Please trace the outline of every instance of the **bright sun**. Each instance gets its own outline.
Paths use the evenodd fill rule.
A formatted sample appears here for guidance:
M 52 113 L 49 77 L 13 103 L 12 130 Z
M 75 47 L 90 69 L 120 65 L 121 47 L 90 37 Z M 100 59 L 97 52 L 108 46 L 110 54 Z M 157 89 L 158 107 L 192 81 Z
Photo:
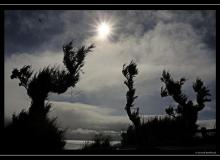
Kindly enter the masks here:
M 101 39 L 106 39 L 110 36 L 111 32 L 111 27 L 108 23 L 104 22 L 100 23 L 97 27 L 97 29 L 98 37 Z

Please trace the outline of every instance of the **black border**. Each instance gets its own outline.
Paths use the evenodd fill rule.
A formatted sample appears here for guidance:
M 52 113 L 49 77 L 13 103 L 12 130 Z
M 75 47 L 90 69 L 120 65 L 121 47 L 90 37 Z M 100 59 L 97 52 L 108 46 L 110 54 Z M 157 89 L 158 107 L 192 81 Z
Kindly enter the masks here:
M 123 4 L 127 3 L 132 4 L 198 4 L 198 1 L 188 0 L 177 0 L 179 1 L 173 0 L 168 0 L 164 1 L 156 0 L 150 0 L 146 1 L 140 0 L 131 1 L 115 0 L 104 0 L 106 1 L 100 0 L 92 0 L 94 1 L 88 0 L 73 0 L 75 1 L 69 0 L 63 0 L 61 1 L 56 1 L 57 4 Z M 27 0 L 1 0 L 1 4 L 29 4 L 31 1 L 31 4 L 51 4 L 52 2 L 53 1 L 47 0 L 31 0 L 33 1 Z M 208 1 L 203 1 L 202 4 L 219 4 L 215 2 L 217 1 L 215 0 L 210 0 Z
M 28 4 L 24 4 L 26 5 L 0 5 L 0 8 L 4 10 L 187 10 L 215 10 L 217 6 L 215 5 L 205 5 L 201 4 L 195 5 L 189 5 L 185 4 L 181 5 L 173 4 L 175 5 L 164 5 L 160 4 L 156 5 L 142 4 L 126 4 L 122 5 L 112 4 L 104 5 L 106 4 L 84 4 L 86 5 L 80 4 L 47 4 L 49 5 L 39 4 L 34 5 Z
M 56 3 L 58 4 L 43 5 L 45 4 L 30 5 L 32 4 L 18 5 L 0 5 L 0 18 L 2 23 L 1 28 L 1 32 L 2 36 L 1 37 L 2 53 L 4 53 L 4 10 L 187 10 L 216 10 L 216 30 L 219 26 L 220 15 L 220 11 L 217 10 L 219 6 L 213 5 L 205 5 L 201 4 L 197 5 L 175 5 L 177 4 L 171 5 L 139 5 L 137 4 L 133 5 L 129 4 L 121 5 L 113 4 L 109 5 L 99 4 L 95 5 L 95 4 L 76 5 L 72 4 L 62 4 Z M 32 153 L 29 154 L 25 153 L 12 153 L 5 151 L 0 151 L 0 156 L 5 155 L 55 155 L 53 156 L 60 155 L 83 155 L 81 156 L 88 155 L 129 155 L 156 156 L 163 155 L 170 156 L 168 155 L 178 156 L 182 156 L 181 154 L 188 156 L 200 157 L 205 156 L 203 155 L 195 155 L 194 153 L 190 154 L 185 154 L 184 151 L 179 153 L 157 153 L 147 154 L 142 151 L 122 151 L 118 152 L 112 151 L 108 151 L 103 152 L 99 151 L 93 152 L 74 151 L 68 151 L 56 153 L 42 153 L 38 154 Z M 0 111 L 1 122 L 1 129 L 4 129 L 4 103 Z M 216 60 L 218 60 L 218 35 L 219 33 L 217 29 L 216 34 Z M 216 108 L 216 123 L 218 124 L 219 119 L 218 112 L 218 106 Z M 216 97 L 217 95 L 217 88 L 219 85 L 217 84 L 218 80 L 218 74 L 216 74 Z M 217 145 L 217 154 L 214 156 L 219 156 L 219 148 Z M 4 74 L 4 64 L 2 61 L 2 67 L 3 71 L 2 74 Z M 2 84 L 4 85 L 4 76 L 2 76 Z M 213 157 L 213 155 L 205 155 L 206 157 Z M 4 62 L 4 54 L 0 54 L 2 55 L 2 59 Z M 218 98 L 216 98 L 216 106 L 217 106 L 218 102 Z M 4 98 L 4 86 L 3 87 L 3 93 L 2 97 Z M 61 2 L 65 3 L 65 0 Z M 217 66 L 219 64 L 216 62 Z M 216 67 L 216 71 L 218 67 Z M 217 131 L 218 133 L 218 126 Z M 4 102 L 4 100 L 1 101 Z M 219 137 L 218 140 L 219 143 Z

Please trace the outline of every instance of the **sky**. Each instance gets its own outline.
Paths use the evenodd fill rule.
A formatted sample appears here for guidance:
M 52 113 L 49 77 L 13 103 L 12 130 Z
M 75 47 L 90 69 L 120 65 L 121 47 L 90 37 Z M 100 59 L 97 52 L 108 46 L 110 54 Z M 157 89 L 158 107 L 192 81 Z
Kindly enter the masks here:
M 166 106 L 174 103 L 171 97 L 161 98 L 160 93 L 160 89 L 162 85 L 160 79 L 163 69 L 168 70 L 176 81 L 184 76 L 187 80 L 183 87 L 183 91 L 190 99 L 194 101 L 196 97 L 192 87 L 193 82 L 198 78 L 201 78 L 210 90 L 212 102 L 206 103 L 206 107 L 199 113 L 199 123 L 207 125 L 207 122 L 214 122 L 216 117 L 216 11 L 190 11 L 179 10 L 172 11 L 158 10 L 56 10 L 7 10 L 5 13 L 5 21 L 4 25 L 5 31 L 4 47 L 5 63 L 5 121 L 9 122 L 13 113 L 17 114 L 23 109 L 28 110 L 31 101 L 24 88 L 18 86 L 18 80 L 10 79 L 11 71 L 15 68 L 19 68 L 25 65 L 31 65 L 34 71 L 38 71 L 49 65 L 54 66 L 64 67 L 62 60 L 63 57 L 62 46 L 72 40 L 75 47 L 94 43 L 96 47 L 93 52 L 86 57 L 83 69 L 84 73 L 80 75 L 80 79 L 75 88 L 68 89 L 64 94 L 58 95 L 50 93 L 48 100 L 53 106 L 49 116 L 53 117 L 57 117 L 57 122 L 60 127 L 67 128 L 66 139 L 89 139 L 95 134 L 100 132 L 110 134 L 113 138 L 118 139 L 122 130 L 125 130 L 131 124 L 124 109 L 126 102 L 126 96 L 127 89 L 123 82 L 125 79 L 122 74 L 122 66 L 134 60 L 138 67 L 139 73 L 135 79 L 136 94 L 138 97 L 135 102 L 135 105 L 140 108 L 140 114 L 142 118 L 148 118 L 157 115 L 164 115 Z M 97 27 L 104 22 L 110 26 L 111 33 L 103 39 L 98 36 Z

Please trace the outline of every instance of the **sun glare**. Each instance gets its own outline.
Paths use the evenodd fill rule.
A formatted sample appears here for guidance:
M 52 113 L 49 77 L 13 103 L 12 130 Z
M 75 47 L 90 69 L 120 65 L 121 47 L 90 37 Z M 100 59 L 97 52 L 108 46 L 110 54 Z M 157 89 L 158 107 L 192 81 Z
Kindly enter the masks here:
M 106 15 L 102 13 L 103 14 L 97 14 L 96 18 L 92 18 L 92 23 L 88 24 L 91 26 L 91 30 L 90 30 L 93 35 L 94 40 L 98 42 L 109 42 L 113 40 L 115 36 L 116 32 L 118 28 L 118 23 L 116 18 L 109 16 Z
M 97 30 L 98 38 L 102 39 L 102 40 L 106 39 L 110 36 L 111 32 L 111 28 L 110 24 L 106 23 L 107 22 L 103 22 L 101 23 L 97 26 Z

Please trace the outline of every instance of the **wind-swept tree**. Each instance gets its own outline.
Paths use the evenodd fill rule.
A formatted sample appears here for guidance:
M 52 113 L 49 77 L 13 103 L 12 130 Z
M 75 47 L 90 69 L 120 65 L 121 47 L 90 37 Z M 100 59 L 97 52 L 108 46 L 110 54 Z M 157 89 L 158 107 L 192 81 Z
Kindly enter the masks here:
M 139 73 L 138 72 L 137 66 L 132 60 L 129 65 L 124 64 L 123 67 L 122 74 L 125 76 L 126 80 L 125 79 L 124 83 L 128 88 L 128 90 L 126 96 L 127 102 L 125 108 L 126 111 L 129 118 L 137 129 L 138 128 L 140 127 L 139 107 L 135 108 L 134 105 L 134 100 L 139 96 L 135 96 L 134 80 L 135 76 Z
M 33 71 L 31 70 L 31 66 L 27 65 L 23 67 L 19 70 L 20 69 L 13 69 L 11 77 L 12 79 L 16 78 L 20 80 L 19 86 L 24 86 L 27 91 L 27 93 L 32 100 L 30 109 L 29 110 L 30 114 L 42 114 L 48 112 L 49 108 L 45 106 L 45 101 L 47 98 L 49 92 L 60 94 L 64 93 L 69 87 L 75 87 L 76 83 L 79 81 L 80 73 L 84 64 L 85 56 L 86 58 L 87 53 L 91 52 L 95 45 L 91 45 L 88 47 L 83 46 L 77 49 L 72 47 L 72 41 L 68 44 L 63 46 L 63 50 L 64 54 L 63 62 L 66 68 L 67 69 L 59 70 L 55 67 L 46 67 L 42 70 L 37 73 L 32 77 Z
M 198 112 L 202 110 L 205 106 L 205 102 L 208 102 L 212 100 L 208 97 L 211 96 L 209 89 L 206 87 L 201 79 L 197 79 L 193 84 L 193 88 L 196 93 L 196 104 L 194 104 L 192 100 L 188 99 L 186 95 L 182 92 L 182 87 L 184 83 L 187 80 L 184 78 L 182 78 L 178 81 L 173 80 L 173 79 L 170 74 L 170 73 L 164 70 L 162 74 L 161 80 L 165 85 L 165 87 L 161 86 L 161 95 L 162 97 L 171 96 L 176 103 L 178 104 L 177 107 L 173 106 L 169 106 L 166 110 L 166 113 L 171 116 L 175 118 L 180 118 L 182 119 L 187 130 L 190 131 L 194 132 L 197 126 L 196 127 L 196 123 L 198 116 Z
M 133 123 L 135 132 L 134 139 L 136 142 L 136 144 L 137 148 L 141 148 L 143 145 L 143 140 L 142 142 L 143 136 L 141 132 L 141 122 L 139 114 L 139 109 L 138 107 L 134 107 L 134 101 L 138 96 L 135 95 L 134 80 L 134 79 L 138 73 L 137 65 L 132 60 L 129 65 L 124 64 L 123 66 L 122 73 L 126 79 L 124 82 L 124 83 L 128 88 L 126 95 L 127 102 L 126 103 L 125 109 L 129 118 L 132 122 Z M 128 131 L 126 135 L 122 133 L 122 138 L 123 136 L 124 135 L 124 139 L 130 133 Z M 131 141 L 129 140 L 128 140 L 129 142 Z
M 56 118 L 50 120 L 47 115 L 51 107 L 51 104 L 45 102 L 50 92 L 60 94 L 64 93 L 69 87 L 74 87 L 79 80 L 81 71 L 84 64 L 85 58 L 89 52 L 91 52 L 95 45 L 91 45 L 87 47 L 83 46 L 79 48 L 75 48 L 72 46 L 72 42 L 71 42 L 63 46 L 64 57 L 63 60 L 65 67 L 61 70 L 56 67 L 46 67 L 33 75 L 33 72 L 30 65 L 26 65 L 20 69 L 14 69 L 12 72 L 11 79 L 19 79 L 19 86 L 23 86 L 27 91 L 28 96 L 31 98 L 31 105 L 28 112 L 21 111 L 19 115 L 13 115 L 12 122 L 6 129 L 5 135 L 7 140 L 6 144 L 7 148 L 11 150 L 15 150 L 30 151 L 35 153 L 38 151 L 53 151 L 62 150 L 65 144 L 63 135 L 64 131 L 60 129 L 56 126 Z

